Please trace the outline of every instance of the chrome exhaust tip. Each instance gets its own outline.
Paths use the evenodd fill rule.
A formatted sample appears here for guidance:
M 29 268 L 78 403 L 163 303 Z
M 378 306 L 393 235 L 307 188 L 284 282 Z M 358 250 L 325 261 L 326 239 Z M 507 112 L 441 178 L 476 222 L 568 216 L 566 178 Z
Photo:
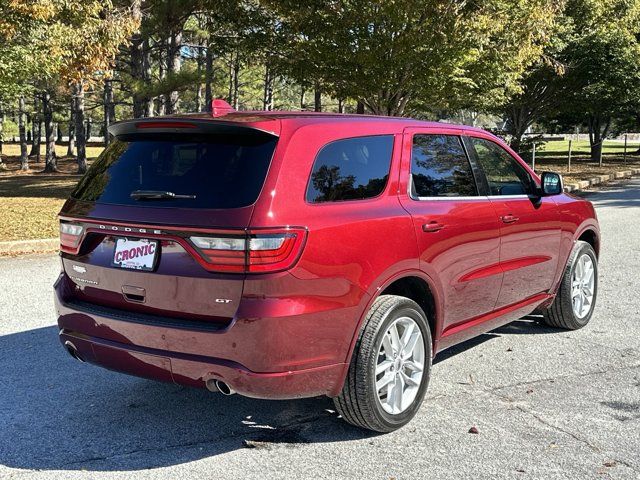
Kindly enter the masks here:
M 219 392 L 219 390 L 216 384 L 216 380 L 214 379 L 207 379 L 205 383 L 206 388 L 211 392 L 215 393 Z
M 70 356 L 79 361 L 83 363 L 84 363 L 84 361 L 77 351 L 77 349 L 73 343 L 67 340 L 64 344 L 65 348 L 70 355 Z
M 215 385 L 218 391 L 223 394 L 223 395 L 228 396 L 232 395 L 236 393 L 229 385 L 224 382 L 219 380 L 215 380 Z

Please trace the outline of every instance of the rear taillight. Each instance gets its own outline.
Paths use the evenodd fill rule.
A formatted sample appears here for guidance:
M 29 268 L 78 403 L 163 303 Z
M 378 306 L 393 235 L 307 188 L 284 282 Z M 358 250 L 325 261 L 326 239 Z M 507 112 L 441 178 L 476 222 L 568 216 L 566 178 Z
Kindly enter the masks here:
M 190 241 L 196 248 L 212 271 L 261 273 L 285 270 L 293 266 L 300 255 L 305 238 L 306 231 L 302 229 L 287 228 L 283 229 L 255 230 L 249 231 L 245 234 L 212 236 L 190 236 Z
M 82 225 L 66 222 L 60 222 L 60 246 L 61 250 L 68 253 L 77 254 L 82 238 L 83 230 L 84 230 Z
M 207 263 L 212 270 L 228 272 L 244 272 L 246 261 L 246 238 L 243 236 L 219 236 L 214 237 L 204 236 L 191 236 L 190 240 Z

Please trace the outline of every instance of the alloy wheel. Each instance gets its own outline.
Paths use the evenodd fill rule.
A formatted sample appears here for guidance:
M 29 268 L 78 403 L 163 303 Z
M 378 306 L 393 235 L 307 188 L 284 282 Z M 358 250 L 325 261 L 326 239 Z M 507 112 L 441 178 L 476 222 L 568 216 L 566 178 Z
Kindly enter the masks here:
M 591 256 L 585 253 L 580 256 L 576 262 L 572 275 L 571 284 L 571 296 L 573 311 L 577 318 L 581 319 L 587 316 L 592 307 L 595 291 L 595 269 Z
M 378 359 L 375 372 L 375 388 L 378 400 L 384 411 L 393 415 L 401 413 L 410 407 L 414 401 L 419 391 L 425 366 L 425 348 L 423 336 L 419 326 L 414 320 L 408 317 L 402 317 L 395 320 L 389 327 L 383 337 L 378 353 Z

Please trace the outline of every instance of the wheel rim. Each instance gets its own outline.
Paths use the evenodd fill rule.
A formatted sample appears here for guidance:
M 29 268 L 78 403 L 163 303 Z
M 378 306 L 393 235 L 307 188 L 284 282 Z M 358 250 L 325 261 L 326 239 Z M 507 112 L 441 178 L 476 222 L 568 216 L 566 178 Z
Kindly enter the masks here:
M 385 412 L 395 415 L 401 413 L 409 408 L 415 400 L 421 385 L 425 363 L 425 347 L 422 333 L 417 323 L 409 317 L 402 317 L 395 320 L 389 327 L 385 333 L 378 352 L 378 359 L 375 372 L 375 385 L 378 401 Z
M 595 269 L 593 259 L 587 254 L 583 254 L 578 259 L 573 270 L 572 279 L 571 297 L 574 315 L 580 320 L 586 317 L 592 308 L 595 294 Z

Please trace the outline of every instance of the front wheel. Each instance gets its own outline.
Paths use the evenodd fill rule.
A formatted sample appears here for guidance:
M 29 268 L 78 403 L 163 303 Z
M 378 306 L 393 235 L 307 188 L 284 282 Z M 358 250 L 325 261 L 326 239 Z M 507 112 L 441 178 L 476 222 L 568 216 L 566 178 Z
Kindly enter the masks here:
M 404 297 L 388 295 L 378 297 L 371 307 L 357 341 L 345 383 L 339 396 L 333 400 L 337 410 L 347 422 L 360 427 L 380 432 L 390 432 L 407 424 L 417 413 L 427 389 L 431 367 L 432 343 L 429 326 L 423 310 L 413 301 Z
M 584 327 L 589 321 L 594 311 L 598 285 L 598 267 L 596 254 L 590 244 L 579 240 L 575 245 L 562 278 L 556 297 L 551 306 L 543 313 L 545 324 L 554 327 L 574 330 Z

